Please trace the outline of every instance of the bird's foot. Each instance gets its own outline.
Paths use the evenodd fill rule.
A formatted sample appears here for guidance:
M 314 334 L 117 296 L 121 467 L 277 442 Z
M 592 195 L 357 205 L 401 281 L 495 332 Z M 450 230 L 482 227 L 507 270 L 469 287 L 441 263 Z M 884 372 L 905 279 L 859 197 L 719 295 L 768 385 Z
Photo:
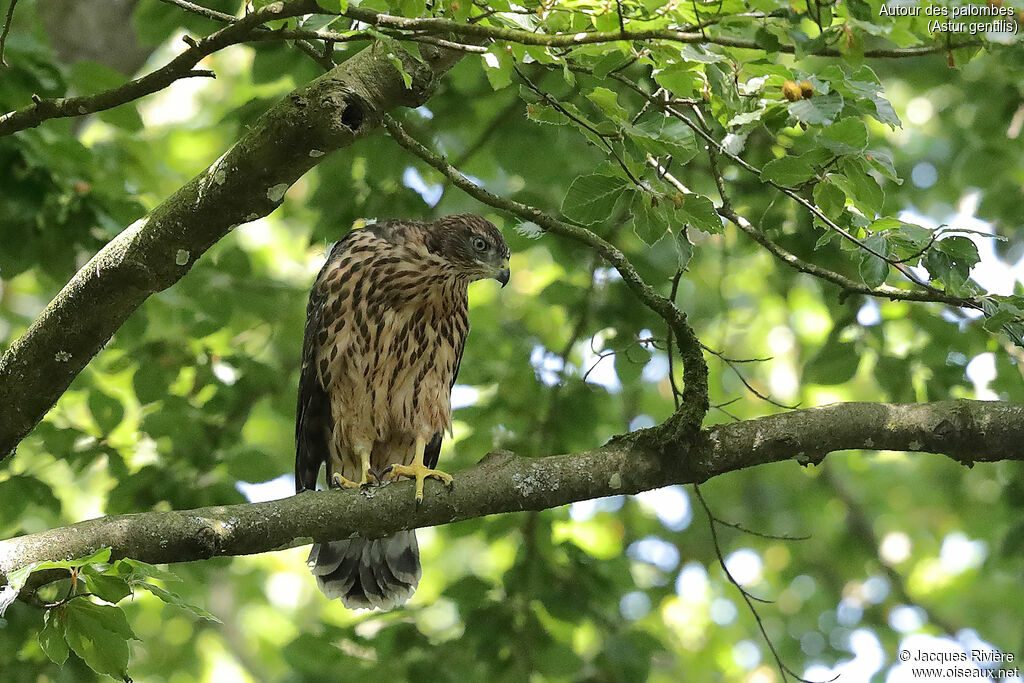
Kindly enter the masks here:
M 453 480 L 452 476 L 442 471 L 429 468 L 422 464 L 414 462 L 412 465 L 393 465 L 390 469 L 390 473 L 393 478 L 404 476 L 416 479 L 416 489 L 415 498 L 417 503 L 422 502 L 423 494 L 424 482 L 426 478 L 431 478 L 438 479 L 447 486 L 451 486 Z
M 348 488 L 359 488 L 378 483 L 377 479 L 371 472 L 364 472 L 362 476 L 361 481 L 357 482 L 351 480 L 336 472 L 332 476 L 332 481 L 335 487 Z

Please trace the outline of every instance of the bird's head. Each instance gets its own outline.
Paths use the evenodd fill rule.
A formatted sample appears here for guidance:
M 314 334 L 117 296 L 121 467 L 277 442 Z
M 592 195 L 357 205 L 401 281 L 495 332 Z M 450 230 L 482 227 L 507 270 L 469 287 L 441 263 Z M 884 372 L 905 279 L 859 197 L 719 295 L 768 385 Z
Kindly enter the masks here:
M 430 225 L 430 249 L 450 262 L 454 268 L 471 280 L 490 278 L 497 280 L 503 287 L 508 283 L 510 275 L 509 264 L 510 250 L 499 230 L 490 222 L 479 216 L 471 214 L 460 214 L 441 218 Z

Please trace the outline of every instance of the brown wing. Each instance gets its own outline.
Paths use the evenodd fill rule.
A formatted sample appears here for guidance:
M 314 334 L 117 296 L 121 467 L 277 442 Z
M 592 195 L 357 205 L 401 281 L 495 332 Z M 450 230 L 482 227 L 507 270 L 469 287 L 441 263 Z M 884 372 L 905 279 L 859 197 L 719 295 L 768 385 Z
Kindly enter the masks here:
M 459 313 L 461 324 L 451 324 L 450 340 L 455 351 L 455 360 L 453 372 L 450 384 L 450 390 L 454 387 L 461 365 L 465 344 L 469 330 L 467 305 L 464 301 Z M 444 435 L 440 432 L 435 434 L 427 445 L 424 452 L 424 464 L 429 468 L 436 468 Z
M 347 236 L 334 244 L 327 260 L 314 282 L 308 302 L 298 394 L 295 436 L 296 453 L 295 466 L 295 485 L 297 493 L 307 490 L 315 490 L 320 468 L 329 458 L 329 439 L 334 427 L 329 398 L 319 378 L 316 366 L 316 360 L 319 346 L 318 337 L 327 332 L 324 311 L 328 293 L 324 285 L 325 277 L 346 247 L 353 232 Z

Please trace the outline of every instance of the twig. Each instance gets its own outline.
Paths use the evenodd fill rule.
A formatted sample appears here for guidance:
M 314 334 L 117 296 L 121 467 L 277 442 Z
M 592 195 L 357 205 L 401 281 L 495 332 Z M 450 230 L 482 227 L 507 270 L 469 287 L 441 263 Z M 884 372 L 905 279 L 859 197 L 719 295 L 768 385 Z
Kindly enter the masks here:
M 816 683 L 801 677 L 783 662 L 772 641 L 755 606 L 753 601 L 766 602 L 771 602 L 752 595 L 736 580 L 727 567 L 720 545 L 715 524 L 717 520 L 703 496 L 697 483 L 693 483 L 693 488 L 696 496 L 707 516 L 709 521 L 709 528 L 715 553 L 720 566 L 728 581 L 734 585 L 746 603 L 757 624 L 762 636 L 771 652 L 782 677 L 783 683 L 788 680 L 787 674 L 804 683 Z M 829 681 L 837 680 L 837 676 Z
M 214 10 L 185 0 L 159 0 L 165 3 L 175 5 L 187 11 L 194 13 L 212 20 L 227 23 L 233 23 L 239 19 L 232 15 Z
M 13 16 L 17 0 L 10 0 L 10 2 L 2 32 L 0 32 L 0 66 L 8 66 L 4 55 L 7 37 L 13 22 Z
M 583 375 L 582 378 L 585 381 L 596 367 L 605 359 L 609 357 L 613 357 L 620 353 L 624 353 L 627 360 L 631 363 L 638 364 L 629 355 L 629 350 L 638 345 L 650 344 L 656 348 L 661 348 L 656 344 L 659 340 L 652 338 L 644 338 L 635 340 L 619 348 L 606 349 L 599 353 L 597 359 Z

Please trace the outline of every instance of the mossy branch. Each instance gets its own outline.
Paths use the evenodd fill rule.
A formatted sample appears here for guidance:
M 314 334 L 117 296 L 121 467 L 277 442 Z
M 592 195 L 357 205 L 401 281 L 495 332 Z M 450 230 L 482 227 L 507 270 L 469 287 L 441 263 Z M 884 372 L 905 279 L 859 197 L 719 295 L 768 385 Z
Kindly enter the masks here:
M 412 481 L 359 491 L 341 490 L 310 492 L 271 502 L 105 517 L 0 542 L 0 584 L 7 573 L 37 561 L 80 558 L 106 546 L 112 548 L 112 558 L 130 557 L 152 563 L 170 563 L 260 553 L 307 543 L 348 538 L 354 534 L 376 537 L 407 529 L 451 523 L 492 514 L 545 509 L 603 496 L 634 493 L 673 484 L 699 483 L 717 475 L 784 460 L 795 460 L 803 465 L 818 464 L 832 451 L 862 448 L 941 453 L 965 465 L 1003 460 L 1024 461 L 1024 405 L 963 400 L 921 404 L 843 403 L 714 426 L 682 444 L 665 439 L 659 450 L 678 450 L 677 457 L 668 458 L 645 447 L 634 435 L 626 435 L 590 451 L 532 459 L 501 451 L 489 454 L 477 465 L 456 475 L 451 490 L 430 481 L 423 504 L 415 505 Z

